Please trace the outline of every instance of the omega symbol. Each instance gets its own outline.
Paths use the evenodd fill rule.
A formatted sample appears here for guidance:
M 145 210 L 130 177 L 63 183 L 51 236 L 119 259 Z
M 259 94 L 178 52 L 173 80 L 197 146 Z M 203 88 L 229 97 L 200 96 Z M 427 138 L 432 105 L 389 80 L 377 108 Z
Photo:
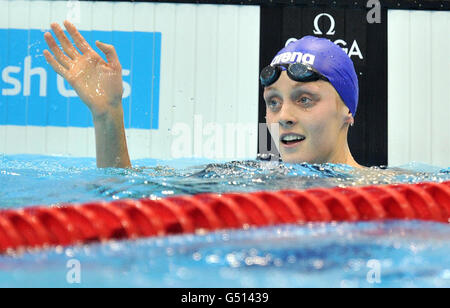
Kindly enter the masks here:
M 326 35 L 334 35 L 335 33 L 335 21 L 333 17 L 330 14 L 326 13 L 322 13 L 318 15 L 317 15 L 314 20 L 314 26 L 315 30 L 312 32 L 316 35 L 322 35 L 323 33 L 320 29 L 318 24 L 319 20 L 322 16 L 326 16 L 330 20 L 331 24 L 329 29 Z

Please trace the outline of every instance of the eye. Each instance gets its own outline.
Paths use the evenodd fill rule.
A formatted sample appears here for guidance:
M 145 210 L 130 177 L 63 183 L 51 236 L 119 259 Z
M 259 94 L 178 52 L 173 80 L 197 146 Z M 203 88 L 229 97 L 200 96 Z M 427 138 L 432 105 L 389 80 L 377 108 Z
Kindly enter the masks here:
M 307 97 L 304 96 L 300 98 L 299 101 L 300 103 L 304 105 L 308 105 L 312 103 L 313 102 L 312 99 L 311 99 Z
M 269 109 L 270 108 L 271 110 L 275 110 L 279 108 L 281 105 L 282 104 L 278 101 L 273 99 L 271 99 L 266 103 Z

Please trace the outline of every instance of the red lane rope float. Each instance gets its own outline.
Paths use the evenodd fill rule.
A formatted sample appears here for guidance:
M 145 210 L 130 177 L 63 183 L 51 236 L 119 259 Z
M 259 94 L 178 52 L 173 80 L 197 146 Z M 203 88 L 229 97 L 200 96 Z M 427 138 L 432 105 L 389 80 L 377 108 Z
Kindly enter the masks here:
M 432 183 L 433 182 L 427 183 L 421 183 L 416 186 L 423 189 L 436 201 L 436 202 L 440 208 L 445 218 L 450 216 L 450 180 L 442 184 Z
M 234 200 L 215 194 L 206 193 L 193 196 L 193 199 L 205 204 L 220 217 L 225 228 L 243 228 L 249 225 L 249 220 L 247 215 L 244 211 Z
M 284 223 L 301 223 L 306 221 L 305 216 L 301 210 L 294 201 L 287 197 L 281 194 L 273 192 L 258 192 L 253 194 L 265 202 L 271 204 L 272 208 L 278 219 Z
M 332 216 L 324 201 L 312 194 L 309 194 L 308 191 L 287 190 L 283 190 L 278 193 L 280 193 L 294 201 L 304 214 L 307 222 L 321 221 L 328 222 L 332 220 Z
M 351 200 L 331 189 L 316 188 L 314 189 L 310 189 L 307 193 L 313 194 L 320 199 L 323 200 L 326 205 L 332 216 L 332 220 L 341 221 L 356 221 L 360 219 L 360 215 L 355 206 L 351 201 Z
M 382 205 L 378 200 L 364 190 L 352 187 L 348 187 L 344 189 L 338 187 L 333 190 L 344 195 L 348 199 L 350 199 L 352 203 L 356 205 L 360 215 L 360 220 L 379 220 L 384 219 L 388 216 Z
M 164 229 L 162 222 L 151 208 L 146 206 L 140 201 L 128 200 L 119 200 L 113 202 L 113 206 L 114 205 L 124 210 L 132 221 L 134 222 L 136 228 L 137 236 L 148 236 L 163 235 L 165 234 Z
M 388 186 L 370 186 L 362 188 L 371 194 L 382 204 L 387 214 L 387 218 L 396 219 L 416 219 L 415 213 L 413 209 L 404 196 L 399 192 L 395 190 Z
M 121 200 L 110 202 L 92 202 L 80 205 L 68 204 L 55 207 L 42 207 L 36 206 L 18 210 L 14 209 L 0 210 L 0 253 L 23 248 L 37 248 L 52 245 L 64 245 L 82 244 L 113 239 L 125 239 L 225 229 L 232 229 L 290 223 L 345 221 L 361 221 L 391 219 L 419 219 L 446 223 L 450 223 L 450 181 L 441 183 L 398 184 L 360 187 L 317 188 L 305 190 L 284 190 L 272 192 L 234 193 L 217 194 L 205 193 L 192 196 L 175 196 L 157 200 L 144 199 L 140 200 Z

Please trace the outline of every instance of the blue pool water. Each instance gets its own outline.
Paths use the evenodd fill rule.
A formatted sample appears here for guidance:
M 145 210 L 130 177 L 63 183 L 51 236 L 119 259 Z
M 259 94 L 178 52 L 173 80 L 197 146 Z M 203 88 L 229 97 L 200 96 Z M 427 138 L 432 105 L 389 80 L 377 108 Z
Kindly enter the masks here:
M 450 225 L 416 221 L 388 221 L 381 222 L 316 224 L 275 226 L 257 229 L 223 231 L 199 235 L 186 235 L 115 242 L 66 248 L 58 247 L 16 255 L 0 256 L 0 287 L 27 286 L 95 287 L 284 287 L 320 286 L 325 287 L 450 287 Z M 316 186 L 325 187 L 431 181 L 441 182 L 450 179 L 450 169 L 413 163 L 398 168 L 357 170 L 346 166 L 334 165 L 294 165 L 255 161 L 244 161 L 223 163 L 203 160 L 185 160 L 164 161 L 148 159 L 134 161 L 134 170 L 96 169 L 94 159 L 20 155 L 12 156 L 2 155 L 0 159 L 0 208 L 16 208 L 34 205 L 49 205 L 96 200 L 113 200 L 123 198 L 155 198 L 173 195 L 206 192 L 273 190 L 288 188 L 304 189 Z M 80 284 L 72 279 L 74 261 L 78 265 Z

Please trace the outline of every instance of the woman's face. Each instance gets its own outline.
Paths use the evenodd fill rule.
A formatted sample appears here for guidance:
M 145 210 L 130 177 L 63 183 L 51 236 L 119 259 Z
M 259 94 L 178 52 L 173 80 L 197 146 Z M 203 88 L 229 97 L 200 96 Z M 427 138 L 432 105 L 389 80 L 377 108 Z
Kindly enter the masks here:
M 293 81 L 287 75 L 284 70 L 277 81 L 264 89 L 264 99 L 266 103 L 266 119 L 269 129 L 284 162 L 293 163 L 307 162 L 312 163 L 338 163 L 347 146 L 347 137 L 348 126 L 353 119 L 347 108 L 332 85 L 325 81 L 308 82 L 304 83 Z M 274 130 L 278 128 L 278 137 Z

